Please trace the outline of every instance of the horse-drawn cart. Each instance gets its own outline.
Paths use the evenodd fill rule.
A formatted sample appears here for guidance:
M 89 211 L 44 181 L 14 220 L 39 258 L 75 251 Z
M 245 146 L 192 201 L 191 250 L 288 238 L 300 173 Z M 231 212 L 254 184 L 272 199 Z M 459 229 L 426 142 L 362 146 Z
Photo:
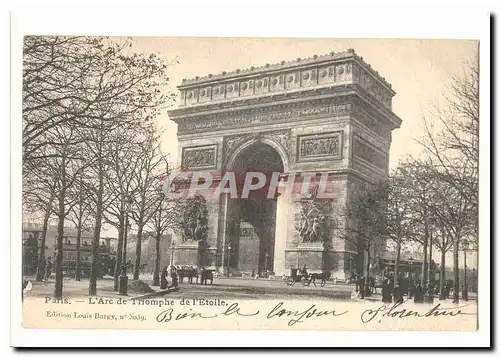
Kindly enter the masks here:
M 322 287 L 326 285 L 326 281 L 325 274 L 321 273 L 312 273 L 307 275 L 299 274 L 297 269 L 291 269 L 291 276 L 286 276 L 284 280 L 287 285 L 292 286 L 299 281 L 303 286 L 308 286 L 312 283 L 315 287 L 318 279 L 320 282 L 320 286 Z

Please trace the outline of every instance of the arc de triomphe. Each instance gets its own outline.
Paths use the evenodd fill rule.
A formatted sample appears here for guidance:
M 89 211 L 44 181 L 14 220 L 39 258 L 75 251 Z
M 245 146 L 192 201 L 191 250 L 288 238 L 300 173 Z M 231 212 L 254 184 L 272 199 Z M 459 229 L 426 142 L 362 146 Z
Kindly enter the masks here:
M 284 194 L 287 180 L 293 175 L 313 177 L 312 182 L 318 182 L 319 175 L 328 173 L 328 187 L 334 198 L 322 205 L 333 212 L 347 203 L 363 185 L 374 182 L 387 176 L 392 130 L 400 127 L 401 119 L 391 111 L 392 99 L 395 94 L 389 83 L 351 49 L 343 52 L 297 60 L 185 80 L 178 87 L 182 100 L 178 108 L 169 112 L 170 119 L 178 124 L 178 139 L 183 169 L 189 171 L 206 171 L 221 177 L 227 171 L 234 171 L 237 175 L 245 171 L 281 172 L 280 194 L 273 198 L 255 195 L 245 199 L 230 198 L 226 195 L 206 195 L 208 230 L 204 244 L 187 240 L 177 243 L 175 250 L 175 264 L 202 265 L 223 271 L 229 266 L 233 273 L 269 270 L 278 276 L 289 273 L 290 269 L 307 265 L 309 272 L 324 271 L 335 277 L 345 278 L 353 268 L 353 258 L 358 254 L 351 244 L 337 236 L 335 229 L 328 229 L 322 241 L 307 238 L 300 230 L 305 226 L 311 226 L 319 214 L 314 214 L 315 201 Z M 335 224 L 346 224 L 337 220 Z

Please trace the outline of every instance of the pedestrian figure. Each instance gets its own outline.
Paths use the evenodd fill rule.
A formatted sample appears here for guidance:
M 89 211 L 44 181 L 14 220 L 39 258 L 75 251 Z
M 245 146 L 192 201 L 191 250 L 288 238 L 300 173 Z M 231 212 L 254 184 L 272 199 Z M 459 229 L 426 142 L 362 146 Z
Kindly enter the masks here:
M 389 279 L 385 279 L 383 284 L 382 287 L 382 302 L 387 303 L 392 303 L 392 286 Z
M 464 301 L 468 301 L 468 288 L 467 284 L 464 284 L 462 290 L 462 298 Z
M 172 286 L 175 288 L 179 287 L 178 286 L 178 280 L 177 269 L 173 266 L 172 265 L 170 274 L 172 281 Z
M 372 277 L 370 277 L 370 290 L 371 294 L 377 293 L 376 284 L 376 279 Z
M 403 303 L 403 296 L 401 287 L 399 283 L 397 283 L 393 291 L 394 302 L 395 304 L 399 304 Z
M 361 298 L 362 299 L 364 299 L 365 293 L 365 277 L 360 277 L 359 282 L 359 287 Z
M 301 271 L 302 276 L 305 276 L 303 277 L 308 278 L 307 266 L 305 265 L 304 265 Z
M 355 292 L 358 293 L 359 291 L 359 279 L 357 274 L 356 273 L 352 273 L 350 279 L 349 283 L 352 283 L 353 280 L 355 284 Z
M 424 295 L 423 290 L 421 285 L 420 284 L 416 287 L 414 295 L 414 303 L 423 303 L 424 301 Z
M 165 268 L 162 270 L 160 282 L 160 289 L 167 289 L 168 285 L 168 281 L 167 278 L 168 274 L 168 270 L 167 267 L 163 267 Z
M 51 275 L 52 268 L 52 264 L 51 257 L 48 257 L 47 261 L 45 265 L 45 280 L 48 281 Z
M 408 298 L 410 299 L 414 297 L 415 291 L 415 284 L 414 286 L 413 282 L 410 282 L 408 290 Z
M 448 284 L 446 284 L 444 288 L 444 298 L 447 299 L 449 298 L 450 294 L 451 286 Z
M 429 303 L 433 303 L 434 299 L 434 287 L 431 285 L 430 284 L 427 290 L 427 302 Z

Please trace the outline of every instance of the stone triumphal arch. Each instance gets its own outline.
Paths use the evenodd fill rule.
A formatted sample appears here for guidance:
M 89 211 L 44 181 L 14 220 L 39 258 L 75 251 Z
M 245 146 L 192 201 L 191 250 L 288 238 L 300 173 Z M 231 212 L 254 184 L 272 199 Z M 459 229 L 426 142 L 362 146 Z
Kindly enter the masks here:
M 236 273 L 270 271 L 277 275 L 289 274 L 290 269 L 307 265 L 310 271 L 324 271 L 336 277 L 344 278 L 353 268 L 353 258 L 359 254 L 351 244 L 338 236 L 338 227 L 348 225 L 334 213 L 346 204 L 363 185 L 374 182 L 387 176 L 392 130 L 400 127 L 401 119 L 391 111 L 392 99 L 395 94 L 390 84 L 352 50 L 242 70 L 186 80 L 179 87 L 181 102 L 178 108 L 169 112 L 170 118 L 178 124 L 178 139 L 183 169 L 190 172 L 207 171 L 220 178 L 229 170 L 240 176 L 249 171 L 260 171 L 269 176 L 274 172 L 280 172 L 278 192 L 273 198 L 254 192 L 246 199 L 199 192 L 206 207 L 206 224 L 204 237 L 185 237 L 179 240 L 174 253 L 175 264 L 204 265 L 220 271 L 230 271 Z M 298 183 L 309 175 L 311 196 L 298 198 L 289 183 L 292 176 Z M 327 185 L 331 198 L 324 200 L 315 198 L 314 190 L 323 174 L 327 174 Z

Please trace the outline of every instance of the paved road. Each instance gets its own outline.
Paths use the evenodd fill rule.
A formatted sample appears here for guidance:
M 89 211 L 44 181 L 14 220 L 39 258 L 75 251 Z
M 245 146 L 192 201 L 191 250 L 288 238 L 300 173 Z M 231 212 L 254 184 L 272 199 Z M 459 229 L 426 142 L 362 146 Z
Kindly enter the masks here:
M 170 293 L 172 297 L 184 297 L 188 298 L 199 297 L 216 297 L 242 299 L 303 299 L 328 300 L 335 299 L 346 300 L 350 298 L 354 286 L 342 285 L 335 285 L 330 282 L 323 287 L 303 286 L 299 283 L 292 286 L 286 285 L 283 281 L 262 279 L 255 280 L 234 278 L 215 278 L 213 284 L 204 285 L 190 284 L 184 283 L 179 285 L 179 291 Z M 88 280 L 83 280 L 78 282 L 73 279 L 65 279 L 63 291 L 65 296 L 84 296 L 88 295 Z M 33 289 L 26 296 L 49 296 L 53 295 L 54 283 L 53 279 L 45 283 L 34 283 Z M 117 294 L 113 290 L 113 280 L 110 278 L 98 279 L 98 294 L 104 296 L 113 296 Z M 150 286 L 152 285 L 152 276 L 148 274 L 139 277 Z M 142 293 L 137 293 L 129 292 L 129 296 L 142 295 Z M 153 287 L 156 291 L 158 288 Z

